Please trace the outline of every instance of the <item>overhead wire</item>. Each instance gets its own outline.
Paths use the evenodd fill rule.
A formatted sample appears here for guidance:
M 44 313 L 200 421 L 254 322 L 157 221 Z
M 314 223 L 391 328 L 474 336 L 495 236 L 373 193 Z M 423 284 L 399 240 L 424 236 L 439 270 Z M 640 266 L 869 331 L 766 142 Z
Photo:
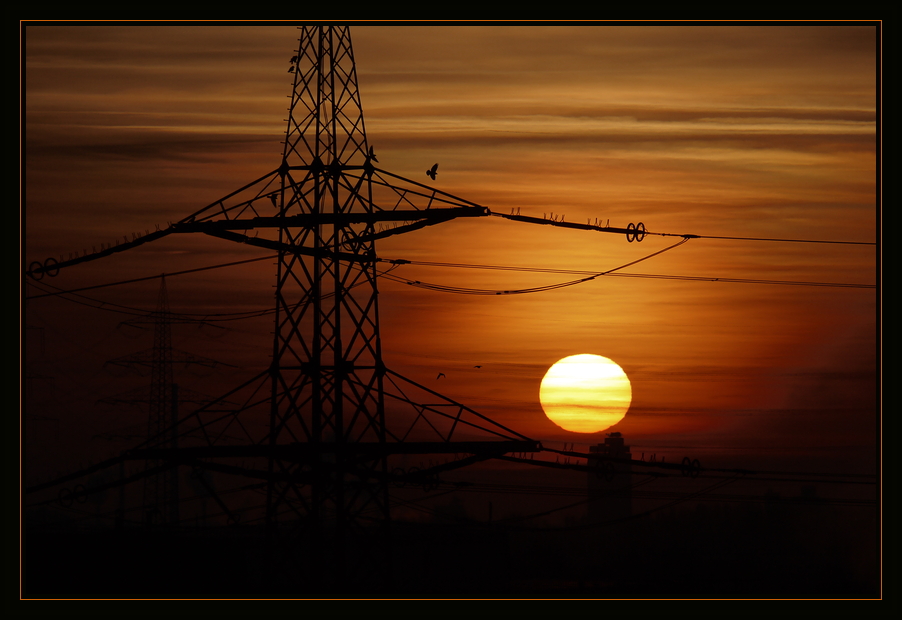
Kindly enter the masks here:
M 240 265 L 274 258 L 274 255 L 267 256 L 225 263 L 161 274 L 136 278 L 109 283 L 83 287 L 62 292 L 70 294 L 78 293 L 89 290 L 153 280 L 162 277 L 167 277 L 183 275 L 215 269 Z M 25 299 L 33 299 L 55 295 L 60 293 L 45 293 L 47 294 L 27 297 Z
M 608 272 L 605 276 L 618 277 L 693 281 L 704 282 L 721 282 L 751 284 L 766 284 L 800 286 L 830 287 L 871 289 L 876 288 L 875 284 L 844 283 L 809 281 L 799 281 L 768 279 L 734 278 L 730 277 L 632 273 Z M 394 259 L 379 259 L 383 262 L 397 262 L 403 265 L 450 268 L 508 271 L 531 273 L 582 275 L 590 276 L 599 273 L 594 271 L 550 268 L 466 263 L 456 263 Z
M 232 266 L 257 261 L 277 258 L 276 254 L 242 261 L 219 264 L 199 268 L 109 283 L 88 287 L 67 290 L 61 289 L 50 284 L 26 278 L 26 283 L 44 291 L 41 295 L 25 296 L 26 300 L 70 295 L 80 298 L 84 301 L 72 298 L 63 297 L 74 303 L 97 309 L 127 314 L 144 316 L 154 311 L 100 300 L 80 294 L 81 291 L 99 288 L 103 288 L 168 277 L 183 275 L 196 272 Z M 275 314 L 275 308 L 226 313 L 170 313 L 174 318 L 183 317 L 196 317 L 209 322 L 239 320 L 254 318 Z M 384 271 L 377 271 L 377 276 L 385 275 L 398 268 L 401 263 L 396 263 Z M 327 299 L 335 294 L 330 292 L 322 295 L 320 299 Z M 364 283 L 360 282 L 348 287 L 353 288 Z M 56 289 L 48 293 L 46 288 Z
M 621 270 L 679 246 L 690 239 L 699 238 L 845 244 L 862 245 L 874 245 L 868 242 L 700 236 L 696 235 L 674 235 L 670 233 L 646 233 L 664 236 L 681 236 L 682 240 L 678 243 L 639 259 L 603 272 L 535 267 L 425 261 L 398 259 L 375 259 L 394 266 L 388 270 L 377 272 L 377 276 L 396 282 L 420 288 L 442 292 L 477 295 L 499 295 L 522 294 L 549 291 L 576 285 L 602 277 L 617 277 L 705 282 L 722 282 L 729 283 L 867 289 L 875 289 L 877 284 L 870 284 L 724 277 L 716 276 L 696 276 L 672 274 L 621 273 Z M 477 289 L 444 285 L 388 275 L 392 270 L 401 265 L 540 273 L 582 275 L 587 277 L 548 285 L 518 289 Z M 64 290 L 44 282 L 27 279 L 28 284 L 42 290 L 41 294 L 25 296 L 26 300 L 69 295 L 81 297 L 84 301 L 69 300 L 90 307 L 129 314 L 147 314 L 146 310 L 103 301 L 78 294 L 84 291 L 117 286 L 151 280 L 164 276 L 172 277 L 277 258 L 276 254 L 261 257 L 212 265 L 169 273 Z M 186 316 L 202 316 L 209 320 L 240 320 L 264 316 L 274 313 L 272 308 L 230 313 L 180 313 Z
M 830 244 L 843 245 L 877 246 L 876 242 L 869 242 L 838 240 L 823 240 L 809 239 L 787 238 L 770 238 L 727 236 L 701 235 L 691 235 L 691 238 L 740 241 L 755 241 L 772 242 L 795 243 Z M 670 236 L 684 236 L 674 233 L 658 233 L 649 231 L 645 231 L 645 235 Z
M 635 260 L 605 271 L 592 273 L 586 277 L 570 281 L 535 287 L 516 289 L 480 289 L 448 286 L 408 279 L 397 276 L 387 276 L 387 279 L 406 284 L 419 288 L 459 294 L 480 295 L 506 295 L 523 294 L 548 291 L 576 285 L 610 274 L 630 266 L 644 261 L 680 246 L 688 242 L 689 238 L 683 238 L 682 240 L 672 245 Z

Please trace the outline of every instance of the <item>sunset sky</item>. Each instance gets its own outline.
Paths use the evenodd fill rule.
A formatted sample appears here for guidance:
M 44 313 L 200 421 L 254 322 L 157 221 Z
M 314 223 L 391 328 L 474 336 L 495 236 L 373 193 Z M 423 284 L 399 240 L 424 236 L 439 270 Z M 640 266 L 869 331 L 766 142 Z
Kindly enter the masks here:
M 551 447 L 573 442 L 582 451 L 605 436 L 564 432 L 545 418 L 538 398 L 541 379 L 554 361 L 584 352 L 611 358 L 632 381 L 632 407 L 618 426 L 635 454 L 696 455 L 705 462 L 737 467 L 784 466 L 807 470 L 876 473 L 880 425 L 879 294 L 879 40 L 875 25 L 586 26 L 353 26 L 352 34 L 367 135 L 383 168 L 498 211 L 625 225 L 642 221 L 650 232 L 726 237 L 857 242 L 837 244 L 699 238 L 612 275 L 566 288 L 532 294 L 473 296 L 428 291 L 385 279 L 380 286 L 380 321 L 386 365 Z M 32 261 L 84 252 L 180 219 L 279 166 L 291 75 L 286 72 L 299 35 L 294 26 L 57 26 L 36 24 L 24 28 L 22 270 Z M 67 468 L 55 454 L 79 463 L 118 452 L 147 426 L 142 413 L 101 406 L 97 401 L 140 388 L 148 379 L 116 376 L 104 362 L 152 347 L 151 332 L 120 324 L 136 317 L 116 308 L 155 309 L 158 279 L 86 291 L 84 304 L 41 295 L 45 284 L 71 290 L 266 256 L 268 252 L 198 235 L 175 235 L 106 259 L 78 265 L 23 289 L 27 454 L 36 478 Z M 676 244 L 680 237 L 651 236 L 631 244 L 623 236 L 539 226 L 491 217 L 463 219 L 377 242 L 380 258 L 598 272 L 627 264 Z M 208 375 L 187 374 L 179 381 L 183 388 L 214 395 L 266 368 L 271 350 L 272 316 L 213 323 L 214 315 L 272 308 L 274 278 L 272 260 L 166 278 L 172 311 L 211 317 L 211 325 L 174 327 L 174 347 L 232 365 Z M 392 275 L 450 286 L 508 290 L 574 280 L 574 274 L 403 265 Z M 424 171 L 439 162 L 435 183 Z

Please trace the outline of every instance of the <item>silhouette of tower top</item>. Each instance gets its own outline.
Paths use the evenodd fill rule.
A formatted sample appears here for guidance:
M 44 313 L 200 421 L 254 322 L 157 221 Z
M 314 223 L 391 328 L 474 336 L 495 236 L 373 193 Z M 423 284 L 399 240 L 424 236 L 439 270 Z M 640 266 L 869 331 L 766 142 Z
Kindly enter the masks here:
M 317 167 L 328 169 L 334 174 L 350 166 L 363 167 L 367 161 L 368 153 L 363 114 L 357 83 L 356 69 L 348 27 L 309 27 L 302 27 L 297 54 L 290 59 L 290 70 L 294 77 L 283 156 L 283 166 L 304 168 Z

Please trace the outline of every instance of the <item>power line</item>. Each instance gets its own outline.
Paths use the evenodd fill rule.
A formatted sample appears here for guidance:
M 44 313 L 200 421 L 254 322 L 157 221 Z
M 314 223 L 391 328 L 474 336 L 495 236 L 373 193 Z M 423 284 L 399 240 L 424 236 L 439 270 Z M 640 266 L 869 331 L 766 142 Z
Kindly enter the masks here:
M 43 287 L 55 288 L 55 292 L 46 292 L 40 295 L 35 295 L 24 298 L 27 300 L 68 295 L 80 298 L 87 301 L 70 298 L 65 298 L 69 301 L 95 309 L 140 316 L 148 314 L 149 310 L 107 302 L 79 294 L 78 291 L 122 285 L 137 282 L 219 268 L 257 261 L 276 258 L 274 255 L 249 260 L 227 263 L 166 274 L 146 277 L 69 290 L 64 290 L 46 283 L 42 283 L 32 280 L 26 280 L 27 284 L 38 288 Z M 170 313 L 176 319 L 183 317 L 188 320 L 192 317 L 202 317 L 204 321 L 212 323 L 261 317 L 274 314 L 275 308 L 226 313 Z M 400 265 L 396 264 L 381 272 L 377 272 L 378 276 L 385 275 L 396 269 Z M 335 294 L 331 292 L 322 295 L 323 300 L 331 297 Z M 348 288 L 353 288 L 363 283 L 359 283 Z
M 806 239 L 784 238 L 767 238 L 728 236 L 698 235 L 683 235 L 672 233 L 658 233 L 646 231 L 647 235 L 692 237 L 690 238 L 743 241 L 758 241 L 773 242 L 796 243 L 830 244 L 845 245 L 854 245 L 877 246 L 876 242 L 847 241 L 843 240 L 818 240 Z
M 378 259 L 378 261 L 393 264 L 392 268 L 376 275 L 393 281 L 425 289 L 451 293 L 485 295 L 518 294 L 554 290 L 590 281 L 603 276 L 614 277 L 687 281 L 692 282 L 713 282 L 837 288 L 876 289 L 876 284 L 784 280 L 755 278 L 741 278 L 714 276 L 694 276 L 679 274 L 624 273 L 613 270 L 601 272 L 533 267 L 423 261 L 400 259 Z M 392 269 L 404 265 L 449 268 L 472 269 L 572 275 L 584 275 L 588 277 L 557 284 L 513 290 L 495 289 L 469 289 L 429 283 L 387 275 Z M 171 273 L 114 282 L 68 290 L 63 290 L 46 283 L 38 283 L 33 280 L 25 280 L 28 284 L 38 287 L 43 286 L 57 290 L 24 297 L 29 300 L 66 295 L 75 295 L 82 291 L 128 284 L 156 279 L 162 275 L 175 276 L 270 259 L 275 259 L 275 254 L 264 257 L 214 265 Z M 242 320 L 248 318 L 256 318 L 274 313 L 273 309 L 256 310 L 232 313 L 181 313 L 187 316 L 202 316 L 211 321 Z M 80 302 L 74 299 L 69 300 L 93 308 L 129 314 L 145 314 L 147 310 L 122 305 L 77 295 L 92 303 Z
M 379 259 L 384 262 L 393 262 L 404 265 L 451 268 L 509 271 L 529 273 L 538 273 L 597 276 L 601 275 L 615 277 L 693 281 L 702 282 L 719 282 L 749 284 L 766 284 L 796 286 L 830 287 L 872 289 L 876 288 L 876 284 L 842 283 L 831 282 L 801 281 L 723 277 L 715 276 L 694 276 L 684 275 L 608 272 L 601 274 L 593 271 L 495 265 L 485 264 L 453 263 L 438 262 Z
M 522 294 L 540 292 L 563 288 L 590 281 L 602 276 L 607 275 L 656 256 L 680 246 L 688 242 L 689 238 L 684 238 L 677 243 L 625 264 L 603 272 L 596 272 L 584 278 L 555 284 L 529 288 L 505 290 L 501 289 L 477 289 L 448 286 L 409 280 L 395 276 L 385 276 L 389 279 L 420 288 L 460 294 L 481 295 L 503 295 Z
M 57 293 L 49 293 L 27 297 L 25 299 L 33 299 L 58 295 L 64 293 L 71 294 L 95 289 L 128 284 L 151 280 L 160 278 L 187 274 L 227 267 L 276 258 L 275 254 L 267 256 L 220 264 L 168 273 L 125 280 L 109 283 L 83 287 L 66 291 L 60 291 Z
M 544 213 L 542 218 L 521 215 L 518 208 L 515 213 L 507 214 L 489 211 L 489 215 L 526 223 L 618 234 L 626 234 L 628 241 L 641 241 L 646 235 L 667 236 L 675 236 L 687 239 L 712 239 L 742 241 L 759 241 L 793 243 L 805 243 L 876 246 L 876 242 L 868 242 L 837 240 L 820 240 L 789 238 L 768 238 L 733 236 L 721 236 L 690 234 L 666 233 L 648 231 L 643 223 L 635 224 L 630 223 L 627 228 L 612 227 L 597 220 L 595 224 L 588 222 L 584 224 L 573 222 L 566 222 L 563 216 L 556 216 L 552 213 L 547 218 Z
M 748 284 L 764 284 L 794 286 L 845 288 L 870 289 L 875 289 L 877 284 L 842 283 L 807 281 L 793 281 L 770 279 L 758 279 L 742 278 L 698 276 L 655 274 L 614 273 L 605 275 L 620 277 L 690 281 L 699 282 L 718 282 Z

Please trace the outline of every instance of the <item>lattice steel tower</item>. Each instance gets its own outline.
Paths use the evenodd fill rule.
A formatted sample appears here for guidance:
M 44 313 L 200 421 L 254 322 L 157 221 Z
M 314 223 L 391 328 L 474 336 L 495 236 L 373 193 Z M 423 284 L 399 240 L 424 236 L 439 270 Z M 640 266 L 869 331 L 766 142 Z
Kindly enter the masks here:
M 341 557 L 347 541 L 373 524 L 386 525 L 390 517 L 388 483 L 410 475 L 389 472 L 389 456 L 400 454 L 473 454 L 477 461 L 504 452 L 539 449 L 537 443 L 387 369 L 383 363 L 379 327 L 375 240 L 457 218 L 489 216 L 486 208 L 374 167 L 377 159 L 367 139 L 348 27 L 302 27 L 297 53 L 290 59 L 292 89 L 282 161 L 277 169 L 172 226 L 160 234 L 198 232 L 277 251 L 275 326 L 269 380 L 268 432 L 241 455 L 267 458 L 265 519 L 271 534 L 284 518 L 302 523 L 315 554 Z M 412 477 L 421 481 L 437 472 L 420 472 Z M 460 438 L 482 441 L 461 445 Z M 237 232 L 255 229 L 254 237 Z
M 340 573 L 350 541 L 373 540 L 373 527 L 384 529 L 390 519 L 388 486 L 393 482 L 431 484 L 439 473 L 510 452 L 538 451 L 540 444 L 398 374 L 383 364 L 379 329 L 376 240 L 462 217 L 490 216 L 487 208 L 377 168 L 375 152 L 367 139 L 348 27 L 301 27 L 298 50 L 288 63 L 293 83 L 282 160 L 278 168 L 165 229 L 97 253 L 62 262 L 32 263 L 31 276 L 53 275 L 61 268 L 112 254 L 176 233 L 202 233 L 276 252 L 275 319 L 271 362 L 268 370 L 215 402 L 189 413 L 178 422 L 178 450 L 138 449 L 123 454 L 124 459 L 164 459 L 171 467 L 188 466 L 265 480 L 265 504 L 261 514 L 270 535 L 292 526 L 306 533 L 313 572 L 324 557 L 334 558 Z M 391 457 L 414 454 L 465 455 L 417 472 L 390 467 Z M 254 386 L 253 392 L 240 407 L 221 407 L 225 399 Z M 239 426 L 248 441 L 228 443 L 226 430 Z M 231 524 L 239 520 L 223 498 L 216 498 Z M 264 417 L 266 432 L 253 434 Z M 269 396 L 258 397 L 264 383 Z M 187 444 L 199 437 L 202 445 Z M 161 437 L 172 429 L 159 429 Z

